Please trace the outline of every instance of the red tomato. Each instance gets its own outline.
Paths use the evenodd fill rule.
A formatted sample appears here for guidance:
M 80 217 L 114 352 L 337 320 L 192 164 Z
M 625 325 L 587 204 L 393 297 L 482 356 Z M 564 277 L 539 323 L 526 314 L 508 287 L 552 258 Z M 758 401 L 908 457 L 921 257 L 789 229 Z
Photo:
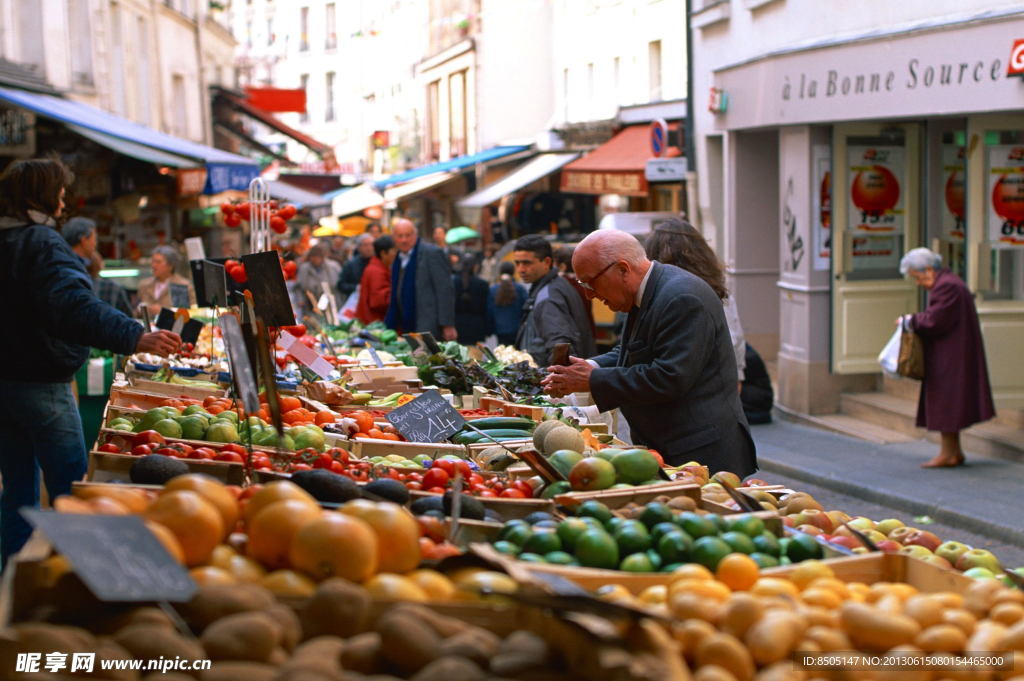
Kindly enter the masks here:
M 407 489 L 411 490 L 415 490 L 417 491 L 422 489 L 422 484 L 417 481 L 410 481 L 406 483 Z
M 461 461 L 454 462 L 454 466 L 455 470 L 459 472 L 462 476 L 464 480 L 468 480 L 472 476 L 473 472 L 468 463 L 468 462 L 459 460 Z
M 236 228 L 240 227 L 242 220 L 240 216 L 237 212 L 233 212 L 224 216 L 224 223 L 227 227 Z
M 234 213 L 235 209 L 234 205 L 228 202 L 225 202 L 220 205 L 220 209 L 223 215 L 227 216 Z
M 98 449 L 98 451 L 108 453 L 120 453 L 122 452 L 121 448 L 117 446 L 110 443 L 102 444 Z
M 188 458 L 202 460 L 212 460 L 216 458 L 217 452 L 208 447 L 198 447 L 188 454 Z
M 215 460 L 220 461 L 236 463 L 244 463 L 243 457 L 236 452 L 232 451 L 225 451 L 223 450 L 215 456 Z
M 135 456 L 144 456 L 153 453 L 153 446 L 148 444 L 144 444 L 142 445 L 137 445 L 132 448 L 131 454 Z
M 426 490 L 426 491 L 434 494 L 444 494 L 446 490 L 444 488 L 440 487 L 431 487 L 427 489 Z
M 224 445 L 220 449 L 221 452 L 235 452 L 242 456 L 247 456 L 247 451 L 242 445 L 235 443 L 229 443 Z
M 434 461 L 430 470 L 440 469 L 447 473 L 449 477 L 453 477 L 455 472 L 455 462 L 449 459 L 439 459 Z
M 519 499 L 526 498 L 526 496 L 520 489 L 514 488 L 509 488 L 500 493 L 500 497 L 505 498 L 517 498 Z
M 227 259 L 223 265 L 226 269 L 240 265 L 240 261 L 232 259 Z
M 435 464 L 434 466 L 427 470 L 422 479 L 423 485 L 428 488 L 432 488 L 436 487 L 443 488 L 448 485 L 450 478 L 449 474 L 444 470 Z
M 134 435 L 132 441 L 133 445 L 158 444 L 162 444 L 166 443 L 165 437 L 155 430 L 145 430 Z
M 282 234 L 286 233 L 288 229 L 287 223 L 281 216 L 275 215 L 269 219 L 269 228 L 278 234 Z
M 481 497 L 495 498 L 498 496 L 493 490 L 485 488 L 475 495 Z
M 349 464 L 349 452 L 341 448 L 335 447 L 327 450 L 328 453 L 335 459 L 345 465 Z
M 251 461 L 252 468 L 272 468 L 272 462 L 270 458 L 267 454 L 260 452 L 254 452 Z
M 467 483 L 469 486 L 480 485 L 484 484 L 484 479 L 480 474 L 473 472 L 467 479 Z
M 157 449 L 154 453 L 170 457 L 179 458 L 186 458 L 187 455 L 185 453 L 178 449 L 170 447 L 164 447 Z
M 278 213 L 283 219 L 288 220 L 292 219 L 296 215 L 297 211 L 294 205 L 289 204 L 285 204 L 279 208 Z
M 417 472 L 412 472 L 407 475 L 407 480 L 417 482 L 422 482 L 422 475 Z
M 532 486 L 527 482 L 523 480 L 516 480 L 513 484 L 513 489 L 520 491 L 523 495 L 524 498 L 532 498 L 534 495 Z
M 298 265 L 293 261 L 286 261 L 282 267 L 286 280 L 290 280 L 295 278 L 297 274 Z
M 235 209 L 237 214 L 241 215 L 241 218 L 247 221 L 250 220 L 251 214 L 251 208 L 249 202 L 244 202 L 237 205 Z
M 309 464 L 301 463 L 293 463 L 288 468 L 289 472 L 305 471 L 312 470 L 312 468 Z
M 331 469 L 332 464 L 334 463 L 334 459 L 326 452 L 317 455 L 313 462 L 312 467 L 316 469 Z
M 237 283 L 242 284 L 247 282 L 247 274 L 244 265 L 238 265 L 227 270 L 228 276 Z
M 330 469 L 333 473 L 342 474 L 346 472 L 343 464 L 339 460 L 335 460 L 331 462 Z
M 276 210 L 277 210 L 279 206 L 279 202 L 276 200 L 271 199 L 268 204 L 271 209 Z

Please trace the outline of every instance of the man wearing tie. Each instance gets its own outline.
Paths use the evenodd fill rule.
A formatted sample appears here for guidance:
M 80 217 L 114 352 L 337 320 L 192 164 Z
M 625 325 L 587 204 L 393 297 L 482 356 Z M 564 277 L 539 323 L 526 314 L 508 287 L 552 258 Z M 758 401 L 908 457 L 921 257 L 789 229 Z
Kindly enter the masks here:
M 551 366 L 543 383 L 547 392 L 554 396 L 589 391 L 601 412 L 619 407 L 629 423 L 634 442 L 658 450 L 671 466 L 695 460 L 708 466 L 711 472 L 730 471 L 744 478 L 757 470 L 755 449 L 736 389 L 737 368 L 721 301 L 702 279 L 682 269 L 648 260 L 641 244 L 632 235 L 612 230 L 600 230 L 589 235 L 575 250 L 573 264 L 580 285 L 615 311 L 629 313 L 620 343 L 611 351 L 588 360 L 573 357 L 569 366 Z

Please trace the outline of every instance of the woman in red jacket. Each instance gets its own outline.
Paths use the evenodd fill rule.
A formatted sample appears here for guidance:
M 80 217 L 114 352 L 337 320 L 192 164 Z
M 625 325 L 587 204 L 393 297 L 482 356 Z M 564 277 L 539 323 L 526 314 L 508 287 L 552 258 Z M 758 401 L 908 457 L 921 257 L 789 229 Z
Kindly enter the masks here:
M 395 241 L 390 235 L 384 235 L 377 238 L 373 243 L 375 255 L 368 263 L 362 275 L 359 286 L 359 297 L 355 316 L 362 324 L 367 325 L 375 321 L 383 321 L 388 311 L 391 291 L 391 266 L 397 253 Z

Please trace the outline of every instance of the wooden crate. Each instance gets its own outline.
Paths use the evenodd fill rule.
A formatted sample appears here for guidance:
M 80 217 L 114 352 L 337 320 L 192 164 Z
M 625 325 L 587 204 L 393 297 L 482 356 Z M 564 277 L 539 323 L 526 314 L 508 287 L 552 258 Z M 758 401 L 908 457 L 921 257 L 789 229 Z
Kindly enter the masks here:
M 520 499 L 510 498 L 472 497 L 481 503 L 484 507 L 493 511 L 506 521 L 525 517 L 531 513 L 540 511 L 555 514 L 556 508 L 552 500 L 544 499 Z M 419 490 L 411 490 L 410 494 L 411 500 L 441 495 Z
M 143 392 L 171 397 L 184 396 L 201 400 L 208 396 L 223 397 L 227 395 L 227 388 L 221 388 L 216 389 L 197 386 L 193 386 L 138 379 L 132 383 L 133 388 L 140 392 Z
M 395 454 L 411 459 L 419 455 L 425 454 L 434 459 L 451 453 L 465 459 L 467 455 L 466 446 L 446 443 L 417 443 L 364 438 L 357 438 L 353 440 L 338 440 L 338 446 L 345 447 L 352 454 L 360 458 L 367 459 L 377 456 L 385 456 Z
M 700 487 L 696 484 L 671 482 L 668 481 L 662 484 L 641 486 L 630 488 L 604 490 L 588 492 L 572 492 L 556 496 L 554 500 L 557 504 L 571 509 L 589 500 L 599 501 L 611 509 L 617 509 L 630 503 L 645 504 L 661 496 L 668 496 L 672 497 L 685 496 L 693 499 L 696 504 L 700 504 Z
M 837 578 L 845 582 L 859 582 L 869 584 L 880 582 L 897 582 L 906 583 L 924 592 L 936 592 L 949 591 L 963 594 L 976 581 L 956 571 L 942 568 L 905 554 L 873 552 L 865 554 L 828 559 L 825 561 L 833 570 Z M 767 576 L 788 576 L 794 571 L 798 564 L 767 569 L 761 572 Z
M 140 457 L 130 455 L 109 453 L 96 451 L 90 451 L 88 457 L 88 466 L 85 480 L 92 482 L 105 482 L 130 481 L 129 473 L 132 466 Z M 190 472 L 207 474 L 227 484 L 242 485 L 244 481 L 244 468 L 242 464 L 222 461 L 209 461 L 189 459 L 181 459 L 188 467 Z
M 418 369 L 414 366 L 406 366 L 401 364 L 379 368 L 372 366 L 351 366 L 347 368 L 351 385 L 358 386 L 380 384 L 392 384 L 418 380 Z

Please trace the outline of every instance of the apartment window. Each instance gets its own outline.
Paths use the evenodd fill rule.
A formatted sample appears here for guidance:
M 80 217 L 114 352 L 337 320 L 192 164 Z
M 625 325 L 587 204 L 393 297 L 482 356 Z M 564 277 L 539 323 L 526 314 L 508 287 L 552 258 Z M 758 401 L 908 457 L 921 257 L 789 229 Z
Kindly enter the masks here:
M 247 48 L 252 48 L 253 44 L 253 25 L 252 21 L 246 21 L 246 40 L 245 40 Z
M 335 72 L 326 72 L 326 81 L 325 96 L 326 100 L 325 111 L 325 121 L 333 121 L 335 118 L 335 109 L 334 105 L 335 93 L 335 80 L 336 76 Z
M 440 99 L 439 95 L 440 85 L 440 81 L 434 81 L 428 85 L 427 92 L 427 130 L 428 134 L 427 147 L 429 156 L 427 160 L 432 162 L 440 159 L 440 136 L 439 113 Z
M 304 7 L 300 9 L 300 34 L 299 51 L 309 51 L 309 7 Z
M 123 19 L 120 5 L 116 2 L 110 4 L 111 36 L 112 41 L 111 58 L 111 81 L 112 106 L 113 112 L 125 117 L 127 108 L 125 86 L 124 44 L 123 39 L 122 25 Z
M 332 2 L 326 5 L 325 16 L 325 49 L 331 50 L 337 48 L 336 17 L 336 4 Z
M 152 95 L 150 84 L 150 42 L 148 38 L 148 26 L 145 17 L 139 16 L 136 23 L 137 33 L 137 72 L 136 105 L 138 112 L 138 121 L 146 125 L 150 125 L 150 99 Z
M 662 99 L 662 58 L 661 41 L 658 40 L 649 42 L 649 101 L 658 101 Z
M 309 94 L 308 90 L 309 78 L 309 74 L 302 74 L 300 77 L 300 87 L 306 95 L 306 108 L 300 115 L 300 121 L 304 123 L 309 122 Z
M 76 37 L 71 43 L 72 76 L 74 84 L 78 85 L 93 86 L 93 61 L 91 35 L 92 32 L 88 4 L 77 0 L 68 0 L 67 11 L 70 27 L 70 34 Z
M 266 29 L 267 46 L 275 44 L 276 38 L 273 29 L 273 18 L 267 18 Z
M 186 98 L 185 77 L 180 74 L 174 74 L 172 78 L 173 118 L 173 127 L 172 134 L 184 138 L 188 136 L 188 115 Z
M 463 70 L 449 75 L 449 125 L 450 157 L 462 156 L 467 153 L 467 96 L 466 91 L 467 71 Z

